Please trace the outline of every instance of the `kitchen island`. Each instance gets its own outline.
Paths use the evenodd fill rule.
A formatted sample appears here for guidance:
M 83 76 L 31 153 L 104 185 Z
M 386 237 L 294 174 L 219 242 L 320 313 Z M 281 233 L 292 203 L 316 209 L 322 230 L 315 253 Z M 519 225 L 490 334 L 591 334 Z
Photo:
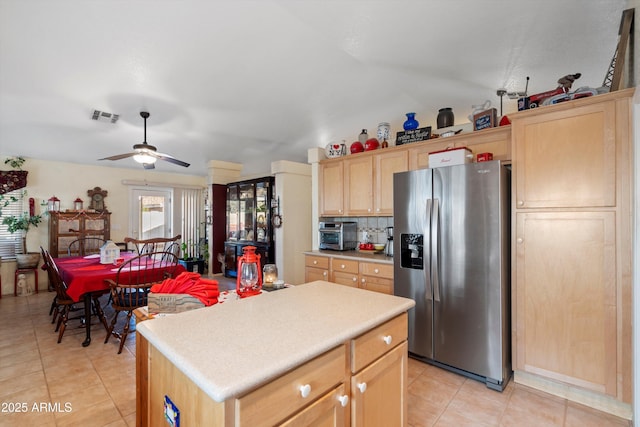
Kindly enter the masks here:
M 181 425 L 242 425 L 307 424 L 319 419 L 329 419 L 338 424 L 364 425 L 388 416 L 391 425 L 406 425 L 407 331 L 406 311 L 415 305 L 412 300 L 318 281 L 277 291 L 139 323 L 137 328 L 138 368 L 149 372 L 138 379 L 138 420 L 140 425 L 164 425 L 165 412 L 174 417 L 178 412 Z

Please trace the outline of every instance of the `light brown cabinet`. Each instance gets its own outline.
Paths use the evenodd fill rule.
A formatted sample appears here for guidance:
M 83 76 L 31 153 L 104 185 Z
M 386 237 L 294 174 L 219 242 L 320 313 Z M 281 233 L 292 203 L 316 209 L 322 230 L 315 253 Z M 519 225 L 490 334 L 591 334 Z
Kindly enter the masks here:
M 388 264 L 365 262 L 360 262 L 359 265 L 360 279 L 360 283 L 359 287 L 365 289 L 378 292 L 392 295 L 394 293 L 393 282 L 394 267 L 392 264 Z
M 376 361 L 352 377 L 351 382 L 351 389 L 352 401 L 351 405 L 352 417 L 352 426 L 391 426 L 407 424 L 407 402 L 402 392 L 407 386 L 407 376 L 408 364 L 407 359 L 408 345 L 405 341 L 389 353 Z
M 344 214 L 344 173 L 343 162 L 339 160 L 335 160 L 321 163 L 319 167 L 319 193 L 320 211 L 322 215 L 331 216 L 340 216 Z
M 373 291 L 392 295 L 394 290 L 393 285 L 393 265 L 385 263 L 364 261 L 339 257 L 307 255 L 305 256 L 306 274 L 306 281 L 321 280 L 327 280 L 338 284 L 365 289 Z
M 354 156 L 343 159 L 344 175 L 344 185 L 345 215 L 356 216 L 364 216 L 373 214 L 373 179 L 374 173 L 372 156 Z
M 73 212 L 49 212 L 49 252 L 53 258 L 63 257 L 67 256 L 67 250 L 70 243 L 79 238 L 90 237 L 96 237 L 106 240 L 110 240 L 110 212 L 94 212 L 77 211 Z
M 305 425 L 326 426 L 407 425 L 408 331 L 407 314 L 403 313 L 303 364 L 246 394 L 220 403 L 212 400 L 205 393 L 141 335 L 137 334 L 137 356 L 142 361 L 136 364 L 140 370 L 137 398 L 138 425 L 160 425 L 165 422 L 163 407 L 164 396 L 169 394 L 174 402 L 190 402 L 179 406 L 181 421 L 186 425 L 262 426 L 272 425 L 293 426 Z
M 319 216 L 393 216 L 393 174 L 428 167 L 428 153 L 451 148 L 466 146 L 472 149 L 473 153 L 492 152 L 495 159 L 511 162 L 511 126 L 505 126 L 451 137 L 410 144 L 356 154 L 340 158 L 323 160 L 319 164 L 318 180 L 319 186 Z
M 320 256 L 314 256 L 307 255 L 305 258 L 305 282 L 310 282 L 320 280 L 329 280 L 329 258 Z
M 512 188 L 514 215 L 513 254 L 513 355 L 515 378 L 519 382 L 519 371 L 560 384 L 605 395 L 626 403 L 631 401 L 631 199 L 631 122 L 630 101 L 633 89 L 513 114 L 512 121 L 514 182 Z
M 515 198 L 517 208 L 563 208 L 614 207 L 616 203 L 616 144 L 624 143 L 620 138 L 616 138 L 616 102 L 610 101 L 589 104 L 581 107 L 569 108 L 543 114 L 528 115 L 516 118 L 513 125 L 514 149 L 516 165 Z
M 319 182 L 320 216 L 391 216 L 393 212 L 393 173 L 408 171 L 408 150 L 390 149 L 369 152 L 337 159 L 332 159 L 321 161 L 319 169 Z
M 413 170 L 429 168 L 429 153 L 453 148 L 466 147 L 472 150 L 474 157 L 480 153 L 488 152 L 492 153 L 494 160 L 501 160 L 507 163 L 511 161 L 511 126 L 504 126 L 474 132 L 461 134 L 450 137 L 434 139 L 426 143 L 408 145 L 409 155 L 409 169 Z
M 393 174 L 399 172 L 404 172 L 408 170 L 408 152 L 404 150 L 400 151 L 392 151 L 376 153 L 373 157 L 375 175 L 373 191 L 374 191 L 373 200 L 373 211 L 376 216 L 393 216 Z
M 350 260 L 338 258 L 332 258 L 330 263 L 331 265 L 331 281 L 342 285 L 354 287 L 359 287 L 359 264 L 357 260 Z
M 237 399 L 235 403 L 236 415 L 236 425 L 245 426 L 274 425 L 286 419 L 317 399 L 329 394 L 333 394 L 332 390 L 339 384 L 344 384 L 345 374 L 344 370 L 346 354 L 345 346 L 342 345 L 310 361 L 263 386 Z

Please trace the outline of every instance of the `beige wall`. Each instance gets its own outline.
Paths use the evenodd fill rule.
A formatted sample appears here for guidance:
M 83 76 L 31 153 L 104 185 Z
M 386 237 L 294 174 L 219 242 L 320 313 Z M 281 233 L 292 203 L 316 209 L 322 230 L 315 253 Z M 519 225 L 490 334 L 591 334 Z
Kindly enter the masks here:
M 282 218 L 282 227 L 274 229 L 275 254 L 278 271 L 278 277 L 289 284 L 300 284 L 305 282 L 305 273 L 304 252 L 309 250 L 311 246 L 312 214 L 312 178 L 310 165 L 286 161 L 272 162 L 271 170 L 275 177 L 275 197 L 281 202 L 279 211 Z
M 105 200 L 105 206 L 112 212 L 111 237 L 115 241 L 121 241 L 127 235 L 129 227 L 129 190 L 132 185 L 124 185 L 122 180 L 158 183 L 162 183 L 168 186 L 195 186 L 206 187 L 208 177 L 171 173 L 113 167 L 100 167 L 32 159 L 27 159 L 23 169 L 28 171 L 27 197 L 36 198 L 36 213 L 42 213 L 43 209 L 39 204 L 54 195 L 61 200 L 61 210 L 72 209 L 74 200 L 79 197 L 83 200 L 85 209 L 89 204 L 88 190 L 97 186 L 109 192 Z M 29 231 L 27 238 L 28 251 L 39 251 L 40 245 L 48 249 L 48 220 L 46 216 L 40 226 Z M 13 294 L 15 261 L 3 261 L 0 270 L 2 278 L 2 294 Z M 38 289 L 47 290 L 47 280 L 45 272 L 41 270 Z M 180 230 L 176 226 L 174 221 L 174 230 Z M 8 157 L 0 154 L 1 159 Z

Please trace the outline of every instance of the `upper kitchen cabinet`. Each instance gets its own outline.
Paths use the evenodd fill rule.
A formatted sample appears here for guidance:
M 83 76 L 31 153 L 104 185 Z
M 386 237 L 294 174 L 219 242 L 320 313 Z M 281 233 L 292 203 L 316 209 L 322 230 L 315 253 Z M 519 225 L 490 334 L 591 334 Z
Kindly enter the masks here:
M 370 151 L 344 157 L 324 160 L 320 161 L 318 174 L 319 192 L 319 215 L 328 217 L 345 216 L 393 216 L 393 175 L 397 173 L 429 167 L 428 160 L 429 153 L 450 148 L 467 147 L 471 149 L 474 155 L 486 152 L 492 153 L 494 159 L 511 163 L 511 126 L 501 127 L 437 139 Z
M 430 140 L 428 143 L 410 144 L 407 146 L 409 151 L 409 170 L 425 169 L 429 167 L 429 153 L 452 148 L 467 147 L 472 150 L 475 159 L 476 154 L 488 152 L 493 154 L 493 160 L 499 160 L 509 163 L 511 160 L 511 130 L 510 126 L 503 126 L 490 129 L 486 129 L 470 133 L 465 133 L 449 137 Z
M 351 156 L 344 159 L 344 185 L 345 191 L 344 195 L 345 205 L 345 214 L 352 216 L 364 216 L 373 214 L 373 190 L 374 174 L 372 156 L 368 155 L 364 156 Z
M 632 122 L 631 99 L 635 90 L 628 89 L 512 114 L 513 181 L 512 186 L 513 228 L 512 299 L 513 364 L 515 381 L 575 400 L 575 395 L 595 408 L 623 416 L 629 411 L 632 397 L 632 199 Z
M 344 214 L 344 180 L 343 161 L 338 159 L 322 162 L 319 167 L 319 181 L 320 215 L 327 216 L 340 216 Z
M 514 150 L 517 164 L 516 175 L 515 200 L 518 208 L 563 207 L 610 207 L 616 205 L 616 139 L 622 130 L 616 126 L 616 101 L 611 100 L 604 102 L 592 102 L 573 107 L 571 103 L 547 107 L 529 111 L 526 115 L 514 117 L 512 128 L 515 143 Z M 596 101 L 600 97 L 596 97 L 587 101 Z
M 374 214 L 377 216 L 393 216 L 393 174 L 399 172 L 404 172 L 408 170 L 408 152 L 404 150 L 400 151 L 392 151 L 376 153 L 373 157 L 375 175 L 374 188 Z
M 320 216 L 393 216 L 393 173 L 408 170 L 408 151 L 401 149 L 386 149 L 373 151 L 337 159 L 324 160 L 320 164 L 319 170 Z

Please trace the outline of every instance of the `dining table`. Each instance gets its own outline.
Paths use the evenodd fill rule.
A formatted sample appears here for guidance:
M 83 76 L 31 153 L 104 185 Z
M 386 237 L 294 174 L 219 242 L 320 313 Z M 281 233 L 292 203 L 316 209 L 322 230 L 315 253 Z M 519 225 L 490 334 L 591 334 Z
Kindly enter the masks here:
M 91 342 L 91 306 L 92 294 L 99 292 L 108 292 L 110 287 L 107 279 L 115 280 L 120 267 L 111 263 L 104 264 L 100 262 L 100 254 L 90 254 L 92 255 L 70 257 L 54 258 L 53 260 L 57 267 L 63 280 L 67 286 L 67 294 L 75 302 L 84 301 L 86 337 L 82 344 L 83 347 L 89 346 Z M 133 252 L 122 252 L 119 258 L 124 262 L 139 255 Z M 174 272 L 176 276 L 186 270 L 182 265 L 176 265 Z

